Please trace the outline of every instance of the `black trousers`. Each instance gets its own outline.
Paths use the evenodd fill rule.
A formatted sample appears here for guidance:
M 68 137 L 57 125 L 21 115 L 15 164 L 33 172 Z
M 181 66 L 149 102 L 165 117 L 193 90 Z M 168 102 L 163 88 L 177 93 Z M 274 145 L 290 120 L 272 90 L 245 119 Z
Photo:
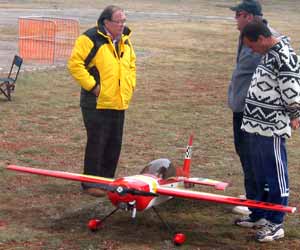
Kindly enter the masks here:
M 83 119 L 87 134 L 87 141 L 84 160 L 84 174 L 112 178 L 114 177 L 120 154 L 121 150 L 122 142 L 125 111 L 111 110 L 100 110 L 81 107 Z M 89 186 L 95 186 L 94 184 Z
M 233 123 L 234 141 L 235 149 L 240 159 L 244 175 L 244 185 L 246 193 L 246 197 L 249 199 L 255 199 L 257 190 L 256 189 L 256 183 L 254 173 L 253 165 L 253 161 L 251 153 L 252 149 L 250 146 L 249 141 L 249 134 L 241 129 L 242 122 L 243 118 L 243 113 L 241 112 L 239 113 L 233 113 Z

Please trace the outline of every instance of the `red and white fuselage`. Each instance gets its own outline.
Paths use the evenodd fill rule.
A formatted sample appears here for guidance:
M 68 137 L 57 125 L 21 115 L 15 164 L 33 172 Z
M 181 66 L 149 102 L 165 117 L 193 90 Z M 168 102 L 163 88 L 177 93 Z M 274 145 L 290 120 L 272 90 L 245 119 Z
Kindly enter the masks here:
M 147 196 L 133 195 L 128 193 L 123 195 L 116 192 L 108 192 L 108 196 L 112 204 L 118 207 L 122 204 L 135 204 L 136 210 L 139 211 L 147 210 L 153 206 L 156 206 L 172 198 L 172 196 Z M 160 185 L 159 183 L 161 179 L 155 176 L 151 175 L 136 175 L 132 176 L 116 179 L 112 184 L 114 186 L 121 186 L 130 189 L 134 189 L 155 194 L 157 193 L 157 189 Z

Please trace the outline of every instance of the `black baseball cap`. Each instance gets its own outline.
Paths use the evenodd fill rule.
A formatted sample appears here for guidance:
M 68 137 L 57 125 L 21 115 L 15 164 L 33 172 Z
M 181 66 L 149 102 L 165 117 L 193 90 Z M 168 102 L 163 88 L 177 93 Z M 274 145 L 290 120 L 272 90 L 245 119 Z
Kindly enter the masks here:
M 250 13 L 254 15 L 261 16 L 263 16 L 262 12 L 262 8 L 260 3 L 258 1 L 254 0 L 244 0 L 239 4 L 235 6 L 231 7 L 230 8 L 230 9 L 237 12 L 240 11 L 244 11 Z

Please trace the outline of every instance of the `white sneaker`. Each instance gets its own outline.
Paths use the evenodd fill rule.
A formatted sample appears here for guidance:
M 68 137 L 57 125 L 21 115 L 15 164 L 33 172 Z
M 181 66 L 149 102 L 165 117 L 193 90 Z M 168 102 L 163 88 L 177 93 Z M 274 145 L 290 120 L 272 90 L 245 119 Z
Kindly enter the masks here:
M 250 215 L 251 213 L 251 211 L 247 208 L 249 207 L 241 206 L 235 206 L 232 210 L 233 213 L 235 213 L 243 215 Z
M 266 224 L 261 230 L 257 231 L 256 236 L 256 240 L 260 242 L 268 242 L 279 239 L 284 237 L 284 230 L 282 224 L 275 224 L 270 222 Z
M 257 228 L 255 229 L 261 228 L 268 224 L 268 221 L 266 219 L 262 218 L 258 220 L 255 221 L 253 220 L 248 216 L 244 216 L 244 217 L 236 219 L 234 222 L 234 224 L 241 227 L 250 228 Z

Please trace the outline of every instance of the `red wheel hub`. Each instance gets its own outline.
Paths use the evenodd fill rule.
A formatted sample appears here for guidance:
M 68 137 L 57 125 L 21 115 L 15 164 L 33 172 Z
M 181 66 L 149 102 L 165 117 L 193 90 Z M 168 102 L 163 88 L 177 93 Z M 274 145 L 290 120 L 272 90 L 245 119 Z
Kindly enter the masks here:
M 101 225 L 101 221 L 96 219 L 91 219 L 88 223 L 88 228 L 92 231 L 96 231 L 99 227 Z
M 185 234 L 180 233 L 176 233 L 174 236 L 173 241 L 175 245 L 181 245 L 185 242 L 186 238 Z

